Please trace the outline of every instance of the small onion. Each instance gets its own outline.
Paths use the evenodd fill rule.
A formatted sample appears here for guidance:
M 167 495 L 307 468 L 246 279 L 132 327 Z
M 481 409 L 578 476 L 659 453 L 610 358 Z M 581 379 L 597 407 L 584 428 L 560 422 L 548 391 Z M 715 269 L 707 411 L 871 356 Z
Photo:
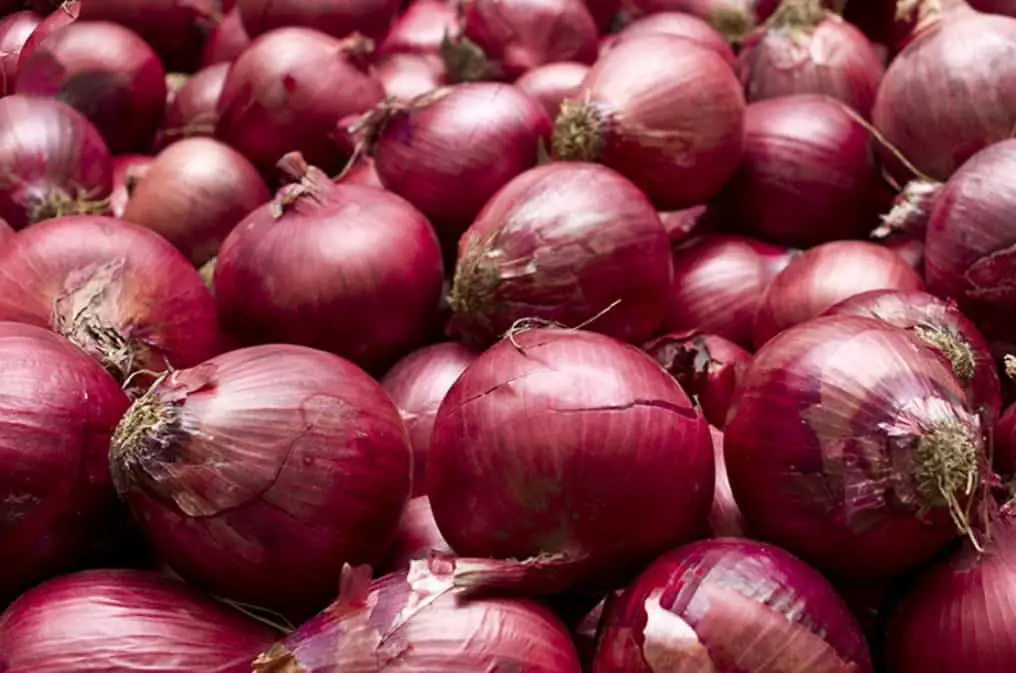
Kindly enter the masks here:
M 322 2 L 318 0 L 237 0 L 236 5 L 240 12 L 244 26 L 249 35 L 254 38 L 274 30 L 291 27 L 312 28 L 332 36 L 341 38 L 354 33 L 359 33 L 375 40 L 382 38 L 390 27 L 401 5 L 400 0 L 345 0 L 341 2 Z
M 25 44 L 42 19 L 38 14 L 30 11 L 19 11 L 7 15 L 0 19 L 0 97 L 13 93 L 21 52 Z
M 441 535 L 433 516 L 429 499 L 425 494 L 409 499 L 395 532 L 393 541 L 380 567 L 384 573 L 408 570 L 412 561 L 426 559 L 434 552 L 450 555 L 454 553 Z
M 446 35 L 453 33 L 457 26 L 456 6 L 449 0 L 412 0 L 384 38 L 379 47 L 378 52 L 385 55 L 394 53 L 439 54 Z
M 109 197 L 109 211 L 115 217 L 122 219 L 132 192 L 140 179 L 151 165 L 153 158 L 149 156 L 128 154 L 113 158 L 113 188 Z
M 717 539 L 694 543 L 665 554 L 642 573 L 606 611 L 592 673 L 652 673 L 665 670 L 707 672 L 870 673 L 873 669 L 864 636 L 844 603 L 826 579 L 803 562 L 777 547 L 747 540 Z
M 18 69 L 36 46 L 54 32 L 75 22 L 79 16 L 80 0 L 67 0 L 45 17 L 32 33 L 22 47 L 18 63 Z
M 729 43 L 738 44 L 758 25 L 769 17 L 778 4 L 780 0 L 634 0 L 634 6 L 648 13 L 667 12 L 671 11 L 687 13 L 708 21 Z
M 724 452 L 724 441 L 722 431 L 710 426 L 709 430 L 713 447 L 716 472 L 713 503 L 709 518 L 709 532 L 712 537 L 748 537 L 747 525 L 733 494 L 726 468 Z
M 157 141 L 160 147 L 181 139 L 196 136 L 214 136 L 218 113 L 217 107 L 230 67 L 230 63 L 219 63 L 203 69 L 191 77 L 179 90 L 167 108 L 162 123 Z
M 559 114 L 561 105 L 564 100 L 578 93 L 581 85 L 589 70 L 589 65 L 576 62 L 557 62 L 531 69 L 514 82 L 514 86 L 522 90 L 541 103 L 552 120 Z
M 677 11 L 653 13 L 631 22 L 618 36 L 619 40 L 660 33 L 689 39 L 714 51 L 732 66 L 735 64 L 736 58 L 727 40 L 706 21 L 692 14 Z
M 216 25 L 209 35 L 205 43 L 201 60 L 202 67 L 206 68 L 219 63 L 231 63 L 243 53 L 251 43 L 251 39 L 244 29 L 239 10 L 234 8 L 225 15 Z
M 408 103 L 421 96 L 426 95 L 447 84 L 447 74 L 443 60 L 435 54 L 394 53 L 383 57 L 374 65 L 374 74 L 383 87 L 386 97 L 399 102 Z

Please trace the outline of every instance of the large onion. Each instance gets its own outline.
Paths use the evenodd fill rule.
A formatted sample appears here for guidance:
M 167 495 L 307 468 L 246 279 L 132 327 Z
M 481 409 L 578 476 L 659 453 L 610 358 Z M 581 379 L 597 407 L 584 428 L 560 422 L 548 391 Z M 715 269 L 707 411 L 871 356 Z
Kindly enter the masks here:
M 5 96 L 14 92 L 15 79 L 23 46 L 43 18 L 33 12 L 27 10 L 12 13 L 0 19 L 0 96 Z
M 299 27 L 312 28 L 336 37 L 344 37 L 353 33 L 360 33 L 375 40 L 381 38 L 389 28 L 401 4 L 398 0 L 344 0 L 340 2 L 322 2 L 318 0 L 237 0 L 237 5 L 246 31 L 254 38 L 273 30 L 289 27 Z

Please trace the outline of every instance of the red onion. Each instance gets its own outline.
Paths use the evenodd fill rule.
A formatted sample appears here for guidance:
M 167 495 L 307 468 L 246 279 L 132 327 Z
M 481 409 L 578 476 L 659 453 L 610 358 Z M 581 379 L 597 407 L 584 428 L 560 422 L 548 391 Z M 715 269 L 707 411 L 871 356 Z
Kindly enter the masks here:
M 366 156 L 360 156 L 357 160 L 335 179 L 336 183 L 375 187 L 383 189 L 380 179 L 377 174 L 373 159 Z
M 278 610 L 297 611 L 320 608 L 330 597 L 344 562 L 375 563 L 384 553 L 411 489 L 411 455 L 405 430 L 394 404 L 370 376 L 342 358 L 301 346 L 269 345 L 232 351 L 187 370 L 176 370 L 135 401 L 120 423 L 111 443 L 110 459 L 114 482 L 147 532 L 159 554 L 177 573 L 217 594 Z
M 660 34 L 619 41 L 592 67 L 577 98 L 565 102 L 556 121 L 553 146 L 556 158 L 598 161 L 622 173 L 642 189 L 660 210 L 674 210 L 697 205 L 717 193 L 733 174 L 741 159 L 745 104 L 739 82 L 728 64 L 711 49 L 682 38 Z
M 428 492 L 439 528 L 454 550 L 463 555 L 501 559 L 532 559 L 522 570 L 526 574 L 540 575 L 546 561 L 559 572 L 560 590 L 589 581 L 612 582 L 669 547 L 693 538 L 704 529 L 712 501 L 714 473 L 713 455 L 704 421 L 683 391 L 666 372 L 641 351 L 593 332 L 548 328 L 527 330 L 499 342 L 474 361 L 453 385 L 437 413 L 428 462 Z
M 801 561 L 777 547 L 747 540 L 716 539 L 697 542 L 667 553 L 644 571 L 608 609 L 591 673 L 651 673 L 656 671 L 816 673 L 820 672 L 871 673 L 872 667 L 864 637 L 843 601 L 824 577 Z
M 515 81 L 514 85 L 528 94 L 541 103 L 551 119 L 556 118 L 564 100 L 578 93 L 582 83 L 589 70 L 589 66 L 575 62 L 559 62 L 548 64 L 531 69 Z
M 0 243 L 4 243 L 14 236 L 15 230 L 4 220 L 0 218 Z
M 383 86 L 386 97 L 405 103 L 430 93 L 446 84 L 447 74 L 443 60 L 436 54 L 393 53 L 384 57 L 374 65 L 374 74 Z
M 74 109 L 55 100 L 12 95 L 0 98 L 0 162 L 7 174 L 0 184 L 0 217 L 16 229 L 60 215 L 107 212 L 107 200 L 112 187 L 112 158 L 100 134 L 90 122 Z
M 223 241 L 237 224 L 251 211 L 270 200 L 271 194 L 255 167 L 232 148 L 209 138 L 188 138 L 170 145 L 157 156 L 132 192 L 124 218 L 158 233 L 171 243 L 196 266 L 200 266 L 216 255 Z
M 456 669 L 463 671 L 524 671 L 528 673 L 579 673 L 581 667 L 565 626 L 545 607 L 531 601 L 495 599 L 460 601 L 451 576 L 439 562 L 418 562 L 410 571 L 391 574 L 370 583 L 369 568 L 346 569 L 339 598 L 334 604 L 263 654 L 253 663 L 252 673 L 270 673 L 289 670 L 304 673 L 331 673 L 399 667 L 415 673 L 447 673 Z
M 158 145 L 163 146 L 183 138 L 214 135 L 217 118 L 217 105 L 230 68 L 230 63 L 219 63 L 203 69 L 188 79 L 168 106 L 159 132 Z
M 714 458 L 716 469 L 713 503 L 709 519 L 709 531 L 712 537 L 748 537 L 746 524 L 732 492 L 725 464 L 723 436 L 723 432 L 711 426 L 709 430 L 714 451 Z
M 451 555 L 452 551 L 441 535 L 433 516 L 429 499 L 425 494 L 409 500 L 396 529 L 393 542 L 381 566 L 386 573 L 408 570 L 412 561 L 424 559 L 434 552 Z
M 923 290 L 923 283 L 919 274 L 897 254 L 873 243 L 858 241 L 834 241 L 811 249 L 798 256 L 768 284 L 757 309 L 754 328 L 754 341 L 757 348 L 784 330 L 817 317 L 838 302 L 871 290 Z
M 716 334 L 750 350 L 753 344 L 753 329 L 756 312 L 768 283 L 789 264 L 795 252 L 740 236 L 707 234 L 693 239 L 673 251 L 674 280 L 669 293 L 669 304 L 664 327 L 669 331 L 697 330 Z
M 708 233 L 714 229 L 717 223 L 712 211 L 705 205 L 701 205 L 676 211 L 659 212 L 659 215 L 672 246 L 683 243 L 700 234 Z
M 312 28 L 332 36 L 341 38 L 354 33 L 359 33 L 375 40 L 382 38 L 390 27 L 401 5 L 400 0 L 351 0 L 340 2 L 321 2 L 317 0 L 237 0 L 236 5 L 240 12 L 244 26 L 249 35 L 255 38 L 270 31 L 291 27 Z
M 648 13 L 676 11 L 691 14 L 707 21 L 730 43 L 737 44 L 749 34 L 759 23 L 768 18 L 781 0 L 634 0 L 634 6 Z
M 126 570 L 95 570 L 63 576 L 32 589 L 9 607 L 0 620 L 0 670 L 16 673 L 31 671 L 38 673 L 123 673 L 138 671 L 158 671 L 162 673 L 193 673 L 197 671 L 221 673 L 246 673 L 258 651 L 270 645 L 274 634 L 263 626 L 202 595 L 177 580 L 146 572 Z
M 238 9 L 233 9 L 226 14 L 210 33 L 205 43 L 201 60 L 202 67 L 206 68 L 219 63 L 234 61 L 251 43 L 251 39 L 244 29 L 241 17 Z
M 80 10 L 80 0 L 67 0 L 43 19 L 29 37 L 22 48 L 18 64 L 19 69 L 36 46 L 53 33 L 62 28 L 71 24 L 77 20 Z
M 160 124 L 167 98 L 165 72 L 154 51 L 136 34 L 116 24 L 84 20 L 61 29 L 40 42 L 20 66 L 16 86 L 17 94 L 53 97 L 74 107 L 93 123 L 113 153 L 144 150 L 149 146 Z
M 238 150 L 260 168 L 267 171 L 288 152 L 299 151 L 313 164 L 330 170 L 342 164 L 342 149 L 327 140 L 340 120 L 352 114 L 361 113 L 376 104 L 383 96 L 382 85 L 354 64 L 355 50 L 364 48 L 361 40 L 338 40 L 315 30 L 303 28 L 280 28 L 260 37 L 236 59 L 227 77 L 219 102 L 216 132 L 218 137 Z
M 733 66 L 736 60 L 734 53 L 727 40 L 706 21 L 691 14 L 680 12 L 660 12 L 641 17 L 630 24 L 618 35 L 619 39 L 623 39 L 659 33 L 686 38 L 711 49 Z
M 385 367 L 417 346 L 436 315 L 442 289 L 443 273 L 439 243 L 425 217 L 404 200 L 388 192 L 369 187 L 333 184 L 319 170 L 308 167 L 297 157 L 287 156 L 279 166 L 288 172 L 294 183 L 280 189 L 274 201 L 251 212 L 231 233 L 220 249 L 215 275 L 215 294 L 222 322 L 234 335 L 248 343 L 297 343 L 334 352 L 372 369 Z
M 465 0 L 461 3 L 459 32 L 443 43 L 442 50 L 449 71 L 459 82 L 489 79 L 513 81 L 529 70 L 549 63 L 570 61 L 591 64 L 596 60 L 598 52 L 597 26 L 583 0 Z
M 426 494 L 426 464 L 434 422 L 439 406 L 450 388 L 470 363 L 477 357 L 477 353 L 455 342 L 447 342 L 429 346 L 413 353 L 400 360 L 381 380 L 381 384 L 399 409 L 409 434 L 414 454 L 414 495 Z
M 456 6 L 449 0 L 413 0 L 401 15 L 384 38 L 379 48 L 379 53 L 384 54 L 399 53 L 436 54 L 440 53 L 442 43 L 448 34 L 453 34 L 457 26 Z
M 109 197 L 109 210 L 113 216 L 122 219 L 132 192 L 141 178 L 147 171 L 154 159 L 150 156 L 129 154 L 113 158 L 113 189 Z
M 878 320 L 848 316 L 821 317 L 786 331 L 761 348 L 742 378 L 738 397 L 724 432 L 726 467 L 734 495 L 753 532 L 814 563 L 820 569 L 847 579 L 881 579 L 916 567 L 944 548 L 960 530 L 969 534 L 973 523 L 965 505 L 983 477 L 986 460 L 978 416 L 968 408 L 967 396 L 948 363 L 931 352 L 916 336 Z
M 1009 138 L 1016 123 L 1016 50 L 1016 19 L 973 11 L 964 0 L 922 0 L 922 18 L 913 41 L 893 60 L 882 82 L 873 112 L 873 120 L 888 142 L 928 176 L 944 181 L 967 159 L 984 147 Z M 928 105 L 929 100 L 942 101 L 935 105 Z
M 1010 479 L 1016 475 L 1016 404 L 1012 404 L 1001 415 L 994 429 L 993 464 L 996 470 L 1003 478 Z
M 539 102 L 511 85 L 495 83 L 470 83 L 442 89 L 407 105 L 379 109 L 380 119 L 368 135 L 374 136 L 373 154 L 378 175 L 386 188 L 408 200 L 429 218 L 442 238 L 454 244 L 488 201 L 508 182 L 537 163 L 540 143 L 549 138 L 551 122 Z
M 582 326 L 626 341 L 642 342 L 656 334 L 663 319 L 673 269 L 667 236 L 653 207 L 634 185 L 611 170 L 598 165 L 565 162 L 536 167 L 515 178 L 492 198 L 459 242 L 459 254 L 450 301 L 455 314 L 453 330 L 478 343 L 503 334 L 519 320 L 534 318 L 573 327 Z
M 879 213 L 885 211 L 887 198 L 880 171 L 871 153 L 869 131 L 850 109 L 831 98 L 815 95 L 795 95 L 754 103 L 748 106 L 745 118 L 745 149 L 743 161 L 734 177 L 716 201 L 731 226 L 745 233 L 769 241 L 797 247 L 808 247 L 838 239 L 864 236 L 877 226 Z
M 13 93 L 20 55 L 25 44 L 42 19 L 38 14 L 30 11 L 19 11 L 7 15 L 0 20 L 0 97 Z
M 4 570 L 0 583 L 0 605 L 38 581 L 79 561 L 93 534 L 103 526 L 111 506 L 116 504 L 108 472 L 107 454 L 109 438 L 128 402 L 119 385 L 88 357 L 62 339 L 38 327 L 0 321 L 0 445 L 0 503 L 0 561 Z M 4 655 L 4 625 L 0 620 L 0 671 Z
M 191 264 L 161 237 L 133 223 L 106 217 L 81 216 L 56 219 L 27 228 L 0 249 L 0 320 L 12 320 L 47 327 L 69 339 L 101 363 L 122 382 L 137 371 L 158 372 L 174 367 L 191 367 L 214 355 L 220 342 L 214 305 L 198 274 Z
M 924 268 L 924 242 L 923 237 L 903 234 L 895 234 L 878 242 L 883 246 L 893 251 L 912 267 L 921 272 Z

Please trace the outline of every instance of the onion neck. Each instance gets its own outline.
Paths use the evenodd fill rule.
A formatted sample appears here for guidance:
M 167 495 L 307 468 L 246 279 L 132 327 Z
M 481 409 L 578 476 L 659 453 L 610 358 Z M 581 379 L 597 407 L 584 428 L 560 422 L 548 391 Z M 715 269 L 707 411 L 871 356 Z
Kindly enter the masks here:
M 455 82 L 472 82 L 490 79 L 496 74 L 495 69 L 481 48 L 466 37 L 462 36 L 451 38 L 446 35 L 442 41 L 441 48 L 441 54 L 447 69 Z
M 603 151 L 603 121 L 601 113 L 591 101 L 573 101 L 567 100 L 562 103 L 560 112 L 555 122 L 552 141 L 554 157 L 560 160 L 571 160 L 591 162 L 598 161 Z
M 159 494 L 168 487 L 160 483 L 157 477 L 163 472 L 158 466 L 174 462 L 171 455 L 176 444 L 175 439 L 180 423 L 179 410 L 174 404 L 162 401 L 153 391 L 162 383 L 162 378 L 131 405 L 120 421 L 111 439 L 109 458 L 111 472 L 116 489 L 122 495 L 140 487 L 150 487 L 151 491 Z
M 915 235 L 923 237 L 931 210 L 938 195 L 944 186 L 942 183 L 928 179 L 918 178 L 907 183 L 895 200 L 893 207 L 888 214 L 882 217 L 882 224 L 871 233 L 874 239 L 884 239 L 897 232 Z
M 896 21 L 909 21 L 917 19 L 912 34 L 915 36 L 938 24 L 945 14 L 958 10 L 964 10 L 973 11 L 965 0 L 897 0 Z
M 305 669 L 298 663 L 294 654 L 284 645 L 276 643 L 269 649 L 259 655 L 252 665 L 251 673 L 307 673 Z
M 954 373 L 965 386 L 969 386 L 974 378 L 976 370 L 976 356 L 970 344 L 958 334 L 946 327 L 935 325 L 919 325 L 914 329 L 918 336 L 929 345 L 942 353 L 950 362 Z
M 973 496 L 980 472 L 980 455 L 979 444 L 968 427 L 955 420 L 938 422 L 921 435 L 914 450 L 915 468 L 914 476 L 924 511 L 946 507 L 959 532 L 974 539 L 974 534 L 968 512 L 961 500 L 966 500 Z
M 783 0 L 775 12 L 766 22 L 767 26 L 779 29 L 806 31 L 814 28 L 826 17 L 827 11 L 823 6 L 821 0 Z
M 725 5 L 715 9 L 709 16 L 709 22 L 724 38 L 729 43 L 737 45 L 756 28 L 756 22 L 751 10 L 743 6 L 737 7 Z

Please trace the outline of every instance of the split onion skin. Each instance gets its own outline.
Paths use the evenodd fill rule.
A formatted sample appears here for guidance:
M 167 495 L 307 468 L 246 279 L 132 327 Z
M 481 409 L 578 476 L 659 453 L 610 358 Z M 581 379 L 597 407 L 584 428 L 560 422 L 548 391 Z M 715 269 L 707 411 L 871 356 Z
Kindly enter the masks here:
M 717 428 L 710 426 L 709 430 L 713 446 L 716 471 L 715 488 L 712 508 L 709 519 L 709 530 L 711 537 L 717 538 L 730 537 L 746 538 L 750 537 L 747 525 L 734 497 L 726 470 L 723 433 Z
M 42 20 L 41 16 L 31 11 L 24 10 L 9 14 L 0 19 L 0 96 L 4 96 L 14 93 L 14 89 L 21 51 L 30 36 Z

